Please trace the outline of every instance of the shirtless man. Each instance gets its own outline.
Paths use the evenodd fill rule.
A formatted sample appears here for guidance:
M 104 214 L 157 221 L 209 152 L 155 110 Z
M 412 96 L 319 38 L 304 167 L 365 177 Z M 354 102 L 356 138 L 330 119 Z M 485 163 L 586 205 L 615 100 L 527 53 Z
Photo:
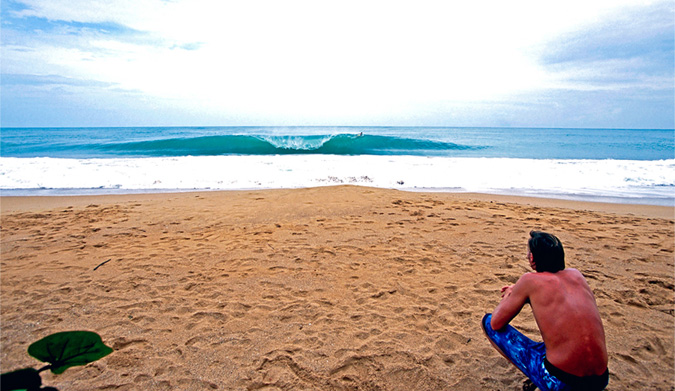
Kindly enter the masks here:
M 532 231 L 528 243 L 528 260 L 535 273 L 525 273 L 514 285 L 501 288 L 502 299 L 492 314 L 486 314 L 482 322 L 484 332 L 494 347 L 525 374 L 540 390 L 603 390 L 608 384 L 608 359 L 603 326 L 593 293 L 580 272 L 575 269 L 565 269 L 564 252 L 561 242 L 555 236 L 542 232 Z M 508 324 L 521 310 L 525 304 L 530 304 L 544 343 L 535 343 Z

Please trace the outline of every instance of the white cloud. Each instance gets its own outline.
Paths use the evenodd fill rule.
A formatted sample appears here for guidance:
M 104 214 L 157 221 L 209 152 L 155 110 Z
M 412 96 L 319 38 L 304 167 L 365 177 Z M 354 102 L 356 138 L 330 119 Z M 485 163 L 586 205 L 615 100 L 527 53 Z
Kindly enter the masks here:
M 39 17 L 54 21 L 89 23 L 114 23 L 139 32 L 119 35 L 98 32 L 90 25 L 78 35 L 60 34 L 54 39 L 49 32 L 28 32 L 23 44 L 3 46 L 3 71 L 11 73 L 53 74 L 114 84 L 123 89 L 142 92 L 148 96 L 182 101 L 196 109 L 214 112 L 225 110 L 253 115 L 274 115 L 311 113 L 318 116 L 352 116 L 385 115 L 393 110 L 416 110 L 425 105 L 451 101 L 490 101 L 545 88 L 568 88 L 581 81 L 565 82 L 588 71 L 569 69 L 550 74 L 538 61 L 541 48 L 562 34 L 577 30 L 636 2 L 626 1 L 573 1 L 559 2 L 523 1 L 505 2 L 479 1 L 468 4 L 450 4 L 444 1 L 405 2 L 397 1 L 349 1 L 329 4 L 315 1 L 249 1 L 242 2 L 193 0 L 161 1 L 157 0 L 22 0 L 28 8 L 17 13 L 15 17 Z
M 646 66 L 641 58 L 629 58 L 627 59 L 602 59 L 590 61 L 565 63 L 564 65 L 550 67 L 549 75 L 546 83 L 543 87 L 554 89 L 585 91 L 615 91 L 638 90 L 672 90 L 673 84 L 672 76 L 662 75 L 650 75 L 631 71 Z

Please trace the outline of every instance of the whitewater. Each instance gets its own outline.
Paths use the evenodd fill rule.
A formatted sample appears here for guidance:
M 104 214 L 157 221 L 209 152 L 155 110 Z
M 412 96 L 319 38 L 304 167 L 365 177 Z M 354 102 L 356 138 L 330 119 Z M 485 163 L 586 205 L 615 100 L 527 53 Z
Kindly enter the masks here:
M 675 175 L 673 131 L 461 128 L 261 128 L 130 128 L 3 129 L 0 159 L 0 189 L 3 195 L 50 195 L 212 190 L 292 188 L 348 184 L 405 190 L 471 192 L 536 196 L 569 199 L 666 205 L 674 205 Z

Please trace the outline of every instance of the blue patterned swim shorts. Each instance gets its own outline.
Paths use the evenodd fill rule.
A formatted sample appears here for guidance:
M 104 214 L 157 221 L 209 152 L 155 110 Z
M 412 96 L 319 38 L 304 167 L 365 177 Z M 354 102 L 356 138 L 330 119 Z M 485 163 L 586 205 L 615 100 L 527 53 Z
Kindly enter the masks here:
M 598 390 L 604 389 L 608 383 L 608 372 L 599 376 L 578 377 L 567 373 L 555 367 L 546 360 L 546 350 L 543 342 L 539 343 L 533 341 L 509 325 L 498 331 L 493 330 L 490 324 L 491 314 L 486 314 L 482 320 L 482 326 L 486 335 L 507 357 L 514 365 L 518 368 L 542 391 Z

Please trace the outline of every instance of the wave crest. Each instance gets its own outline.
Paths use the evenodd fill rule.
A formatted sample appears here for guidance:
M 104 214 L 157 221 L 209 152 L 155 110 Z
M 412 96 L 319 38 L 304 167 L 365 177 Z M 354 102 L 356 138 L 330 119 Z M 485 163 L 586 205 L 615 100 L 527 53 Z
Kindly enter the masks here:
M 124 156 L 175 156 L 258 155 L 308 154 L 345 155 L 405 155 L 428 156 L 452 156 L 453 151 L 473 149 L 480 149 L 481 147 L 469 146 L 430 140 L 373 135 L 338 134 L 336 135 L 318 135 L 302 136 L 236 135 L 206 136 L 190 138 L 179 138 L 108 144 L 97 147 L 106 152 Z

